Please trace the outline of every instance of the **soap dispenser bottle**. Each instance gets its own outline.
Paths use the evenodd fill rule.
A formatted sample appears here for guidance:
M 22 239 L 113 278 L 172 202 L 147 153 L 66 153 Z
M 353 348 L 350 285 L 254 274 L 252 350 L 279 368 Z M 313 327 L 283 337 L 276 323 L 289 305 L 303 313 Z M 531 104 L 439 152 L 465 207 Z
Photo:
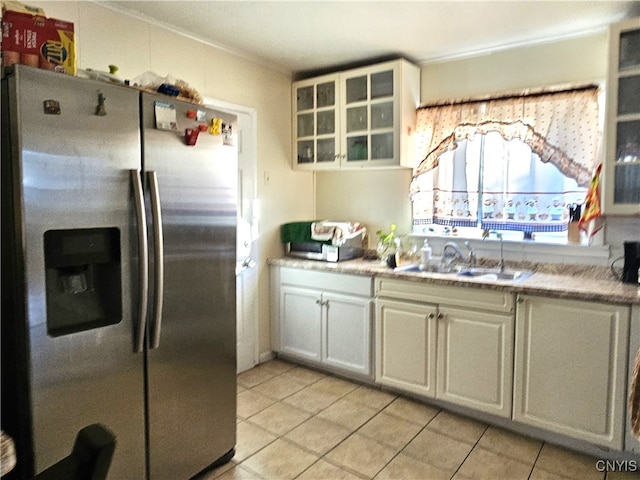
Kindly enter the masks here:
M 427 238 L 426 240 L 425 238 L 423 246 L 420 251 L 421 257 L 421 264 L 423 265 L 427 265 L 432 256 L 432 250 L 428 243 L 428 242 Z

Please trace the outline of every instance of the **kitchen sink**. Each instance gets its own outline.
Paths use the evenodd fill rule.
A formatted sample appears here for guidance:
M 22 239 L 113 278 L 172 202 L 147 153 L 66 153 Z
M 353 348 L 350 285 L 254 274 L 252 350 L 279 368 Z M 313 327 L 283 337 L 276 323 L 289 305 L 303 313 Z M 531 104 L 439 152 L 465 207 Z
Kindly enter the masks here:
M 411 265 L 406 265 L 394 268 L 395 272 L 426 272 L 452 274 L 460 276 L 471 277 L 486 280 L 520 281 L 532 275 L 533 271 L 517 271 L 507 270 L 500 272 L 499 268 L 469 267 L 458 265 L 447 267 L 440 265 L 421 265 L 413 264 Z
M 442 265 L 436 264 L 430 264 L 426 265 L 418 264 L 412 264 L 410 265 L 405 265 L 398 267 L 394 268 L 394 271 L 401 272 L 421 272 L 442 273 L 446 273 L 459 274 L 464 268 L 463 266 L 457 265 L 447 267 Z
M 487 280 L 497 280 L 520 281 L 530 276 L 534 273 L 530 271 L 501 271 L 496 268 L 469 268 L 459 272 L 458 275 L 463 276 L 486 279 Z
M 423 270 L 421 265 L 416 264 L 412 264 L 410 265 L 405 265 L 397 267 L 396 266 L 393 270 L 396 272 L 418 272 L 425 271 L 427 270 Z

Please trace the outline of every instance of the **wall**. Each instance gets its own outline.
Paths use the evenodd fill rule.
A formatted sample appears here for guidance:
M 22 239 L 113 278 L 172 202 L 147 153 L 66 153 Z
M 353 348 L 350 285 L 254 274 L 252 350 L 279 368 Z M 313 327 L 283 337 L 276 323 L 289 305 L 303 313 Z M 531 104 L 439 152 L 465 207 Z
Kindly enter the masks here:
M 291 150 L 290 75 L 275 70 L 268 66 L 232 54 L 94 3 L 74 2 L 44 2 L 40 5 L 49 16 L 74 22 L 78 44 L 78 67 L 108 70 L 108 64 L 119 65 L 119 77 L 130 79 L 148 71 L 181 79 L 207 97 L 253 108 L 257 111 L 258 147 L 257 151 L 258 189 L 261 210 L 259 266 L 259 352 L 264 353 L 270 352 L 269 302 L 269 276 L 265 258 L 282 255 L 278 226 L 287 221 L 312 218 L 314 211 L 312 173 L 294 172 L 290 167 Z M 266 171 L 269 175 L 270 183 L 262 182 Z
M 412 169 L 401 169 L 361 170 L 316 173 L 316 218 L 358 221 L 367 226 L 370 247 L 374 248 L 377 241 L 376 230 L 388 231 L 392 223 L 396 223 L 398 232 L 410 232 L 412 227 L 411 216 L 411 206 L 408 200 L 408 194 L 412 176 Z
M 605 31 L 596 34 L 562 41 L 512 49 L 492 54 L 423 66 L 421 70 L 421 103 L 426 104 L 438 100 L 461 99 L 477 96 L 509 92 L 520 92 L 524 89 L 575 83 L 576 84 L 598 82 L 605 80 L 607 69 L 607 36 Z
M 525 89 L 570 84 L 601 83 L 606 78 L 607 64 L 607 36 L 605 31 L 586 36 L 526 47 L 516 48 L 482 56 L 424 65 L 421 69 L 421 103 L 425 104 L 439 100 L 462 99 L 478 96 L 511 92 L 518 93 Z M 319 218 L 344 218 L 370 222 L 372 235 L 378 228 L 387 228 L 389 223 L 397 223 L 401 233 L 410 233 L 411 209 L 407 186 L 410 182 L 410 172 L 384 170 L 377 172 L 347 172 L 347 178 L 353 179 L 354 183 L 345 181 L 336 173 L 321 172 L 316 174 L 316 207 Z M 612 246 L 611 258 L 615 258 L 622 250 L 622 241 L 637 239 L 640 235 L 640 218 L 608 218 L 605 233 L 605 242 Z M 367 202 L 353 201 L 362 190 L 366 192 Z M 575 253 L 578 261 L 585 262 L 583 249 Z M 603 263 L 608 261 L 606 252 L 596 261 Z M 565 253 L 560 258 L 570 259 Z M 377 196 L 371 192 L 381 192 Z

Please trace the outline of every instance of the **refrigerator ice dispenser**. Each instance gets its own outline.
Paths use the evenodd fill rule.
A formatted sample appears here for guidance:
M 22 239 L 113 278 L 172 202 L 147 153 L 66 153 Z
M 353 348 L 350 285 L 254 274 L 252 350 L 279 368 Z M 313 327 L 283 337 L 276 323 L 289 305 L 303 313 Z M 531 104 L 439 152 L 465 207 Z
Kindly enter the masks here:
M 56 337 L 118 323 L 122 320 L 122 300 L 120 234 L 118 227 L 106 228 L 75 229 L 65 230 L 49 230 L 44 233 L 44 253 L 46 273 L 46 319 L 48 336 Z

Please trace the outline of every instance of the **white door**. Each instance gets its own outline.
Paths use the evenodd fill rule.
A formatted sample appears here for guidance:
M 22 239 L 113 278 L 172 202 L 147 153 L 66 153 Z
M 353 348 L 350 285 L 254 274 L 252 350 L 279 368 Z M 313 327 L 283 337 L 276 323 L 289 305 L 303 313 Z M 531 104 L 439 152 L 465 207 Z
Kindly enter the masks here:
M 207 106 L 238 115 L 238 232 L 236 279 L 237 354 L 237 372 L 239 373 L 255 366 L 258 362 L 258 269 L 259 235 L 257 189 L 257 115 L 256 110 L 210 99 L 204 99 Z
M 238 208 L 239 216 L 238 223 L 237 288 L 237 363 L 238 373 L 254 367 L 258 362 L 258 271 L 256 267 L 258 260 L 258 226 L 257 191 L 257 150 L 256 119 L 255 114 L 239 113 L 238 118 L 240 143 L 239 154 L 239 165 L 238 180 L 239 184 L 238 199 L 239 203 Z

